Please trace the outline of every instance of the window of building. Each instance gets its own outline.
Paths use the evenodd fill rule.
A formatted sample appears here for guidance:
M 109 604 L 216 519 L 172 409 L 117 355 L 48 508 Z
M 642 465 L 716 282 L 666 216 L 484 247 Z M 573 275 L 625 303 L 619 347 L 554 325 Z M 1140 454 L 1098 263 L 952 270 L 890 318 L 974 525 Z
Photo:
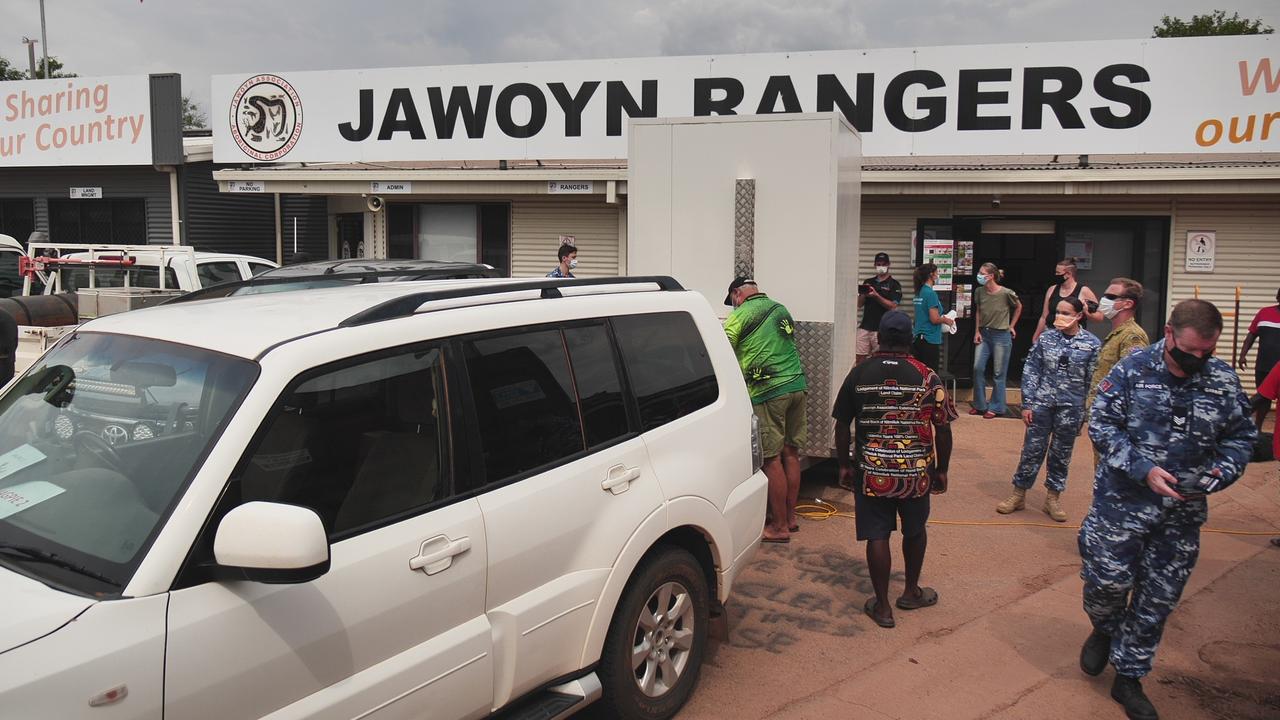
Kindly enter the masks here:
M 463 346 L 474 401 L 487 482 L 497 482 L 557 461 L 584 450 L 584 439 L 563 340 L 558 329 L 544 329 L 466 340 Z
M 76 243 L 147 244 L 145 203 L 144 199 L 102 199 L 98 200 L 52 200 L 48 201 L 50 220 L 50 238 L 51 242 Z
M 448 496 L 448 419 L 441 352 L 431 347 L 306 374 L 287 391 L 273 409 L 256 443 L 250 448 L 238 472 L 241 502 L 260 500 L 295 504 L 315 509 L 332 537 L 387 521 L 425 507 Z
M 34 201 L 29 199 L 21 200 L 0 200 L 0 234 L 9 235 L 20 242 L 25 243 L 35 228 L 34 221 Z
M 239 269 L 234 260 L 201 263 L 197 267 L 197 273 L 202 287 L 208 287 L 212 285 L 224 282 L 237 281 L 241 279 Z
M 579 399 L 587 446 L 593 448 L 606 444 L 629 433 L 626 408 L 618 366 L 607 326 L 602 323 L 587 326 L 566 328 L 564 332 L 565 344 L 569 351 L 574 379 Z
M 673 312 L 615 317 L 612 322 L 625 368 L 638 404 L 642 429 L 647 431 L 677 419 L 713 403 L 718 397 L 718 384 L 704 344 L 691 316 L 687 313 Z
M 509 274 L 510 260 L 510 205 L 505 203 L 462 204 L 458 203 L 399 203 L 388 206 L 388 253 L 391 258 L 434 260 L 471 263 L 482 262 L 493 266 L 505 274 Z

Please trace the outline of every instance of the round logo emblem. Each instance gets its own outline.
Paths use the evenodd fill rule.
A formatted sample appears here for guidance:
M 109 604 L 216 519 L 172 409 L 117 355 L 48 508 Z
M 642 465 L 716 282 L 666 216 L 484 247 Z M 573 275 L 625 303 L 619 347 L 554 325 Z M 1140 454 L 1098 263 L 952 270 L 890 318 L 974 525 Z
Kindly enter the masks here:
M 114 446 L 125 444 L 128 439 L 128 432 L 124 427 L 114 424 L 106 426 L 101 432 L 101 436 L 109 445 Z
M 230 125 L 235 142 L 246 155 L 261 161 L 274 161 L 286 155 L 298 143 L 303 127 L 303 113 L 299 95 L 289 83 L 279 76 L 266 74 L 251 77 L 240 86 L 233 96 L 230 109 Z

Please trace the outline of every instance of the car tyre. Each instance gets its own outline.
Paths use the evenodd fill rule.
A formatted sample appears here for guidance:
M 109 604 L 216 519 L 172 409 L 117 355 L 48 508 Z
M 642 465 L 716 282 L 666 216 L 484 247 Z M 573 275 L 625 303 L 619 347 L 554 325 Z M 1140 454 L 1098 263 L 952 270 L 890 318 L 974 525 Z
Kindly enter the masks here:
M 703 568 L 689 552 L 681 548 L 669 547 L 660 550 L 644 562 L 632 578 L 613 617 L 603 650 L 598 673 L 603 687 L 603 704 L 613 712 L 611 716 L 627 720 L 656 720 L 673 717 L 690 696 L 697 682 L 706 647 L 710 610 L 708 583 Z

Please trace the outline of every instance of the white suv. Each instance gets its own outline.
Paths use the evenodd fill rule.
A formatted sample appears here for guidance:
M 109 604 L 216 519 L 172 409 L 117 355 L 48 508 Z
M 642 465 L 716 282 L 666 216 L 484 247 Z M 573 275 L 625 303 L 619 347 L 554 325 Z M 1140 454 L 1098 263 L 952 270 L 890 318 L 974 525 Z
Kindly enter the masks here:
M 766 493 L 749 401 L 737 363 L 706 300 L 665 277 L 601 280 L 473 280 L 374 285 L 192 302 L 119 314 L 88 323 L 63 340 L 0 397 L 0 716 L 20 718 L 473 718 L 492 714 L 559 718 L 602 696 L 617 717 L 669 718 L 686 701 L 696 682 L 711 622 L 760 540 Z

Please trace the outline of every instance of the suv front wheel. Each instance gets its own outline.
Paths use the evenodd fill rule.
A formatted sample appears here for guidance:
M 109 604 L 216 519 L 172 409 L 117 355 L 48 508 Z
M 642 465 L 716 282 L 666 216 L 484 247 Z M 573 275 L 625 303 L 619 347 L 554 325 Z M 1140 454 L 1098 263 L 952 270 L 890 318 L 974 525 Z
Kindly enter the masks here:
M 672 717 L 686 702 L 696 683 L 704 655 L 709 621 L 709 592 L 705 574 L 696 559 L 684 549 L 671 547 L 661 550 L 643 564 L 629 585 L 613 618 L 603 651 L 599 672 L 604 692 L 604 701 L 619 718 L 652 720 Z

